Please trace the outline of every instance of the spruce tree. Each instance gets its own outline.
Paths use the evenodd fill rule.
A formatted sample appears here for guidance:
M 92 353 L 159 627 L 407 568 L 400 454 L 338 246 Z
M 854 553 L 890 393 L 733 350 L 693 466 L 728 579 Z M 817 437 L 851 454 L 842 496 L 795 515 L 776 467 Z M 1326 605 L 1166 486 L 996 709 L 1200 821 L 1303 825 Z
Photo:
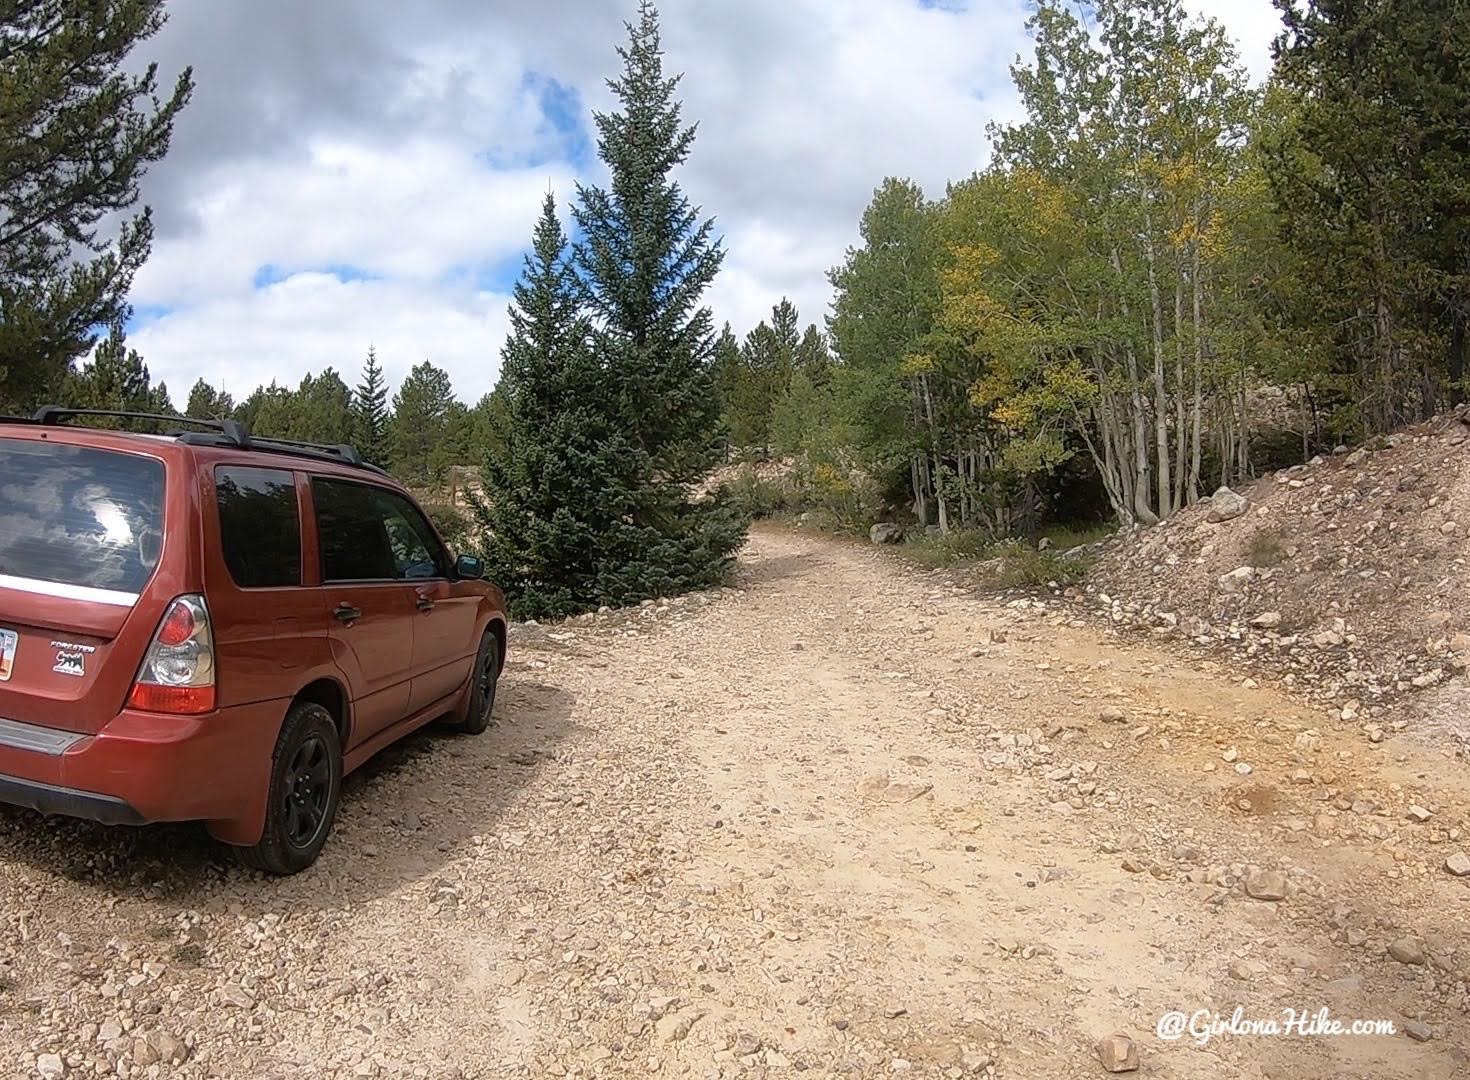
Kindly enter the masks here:
M 601 591 L 605 538 L 622 512 L 627 488 L 640 478 L 628 469 L 634 453 L 626 437 L 612 426 L 602 395 L 607 386 L 589 348 L 590 327 L 580 308 L 579 288 L 567 262 L 567 242 L 552 195 L 547 196 L 509 313 L 512 331 L 502 350 L 502 367 L 493 410 L 487 410 L 491 449 L 483 471 L 484 497 L 471 500 L 484 536 L 484 551 L 490 576 L 504 587 L 519 618 L 539 617 L 586 609 L 610 598 Z
M 601 537 L 597 598 L 614 604 L 706 586 L 719 581 L 743 538 L 743 528 L 722 502 L 690 500 L 689 491 L 720 458 L 719 401 L 710 372 L 714 343 L 712 316 L 700 302 L 724 259 L 711 219 L 702 218 L 670 174 L 688 158 L 696 130 L 683 124 L 675 93 L 679 79 L 664 77 L 657 12 L 650 0 L 642 0 L 627 46 L 619 49 L 624 72 L 608 83 L 621 108 L 595 116 L 599 153 L 611 173 L 609 189 L 579 186 L 575 216 L 582 235 L 573 256 L 582 302 L 591 321 L 593 357 L 601 377 L 585 405 L 596 408 L 628 448 L 618 487 L 604 482 L 604 498 L 618 509 Z
M 387 431 L 389 416 L 386 382 L 381 367 L 377 361 L 374 347 L 369 347 L 362 378 L 352 398 L 353 435 L 358 451 L 365 460 L 381 466 L 386 463 L 388 456 Z

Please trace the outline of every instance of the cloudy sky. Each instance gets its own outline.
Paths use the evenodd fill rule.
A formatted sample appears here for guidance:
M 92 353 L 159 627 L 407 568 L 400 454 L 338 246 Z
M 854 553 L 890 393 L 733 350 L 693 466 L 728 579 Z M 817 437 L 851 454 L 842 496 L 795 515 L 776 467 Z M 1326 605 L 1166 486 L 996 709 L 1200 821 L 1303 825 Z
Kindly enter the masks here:
M 144 194 L 158 221 L 153 256 L 134 284 L 131 341 L 179 403 L 201 375 L 240 397 L 265 380 L 295 385 L 304 373 L 333 365 L 352 383 L 372 343 L 395 385 L 411 365 L 427 358 L 450 371 L 460 397 L 471 403 L 493 386 L 506 327 L 506 301 L 544 191 L 553 188 L 565 207 L 576 179 L 598 181 L 589 110 L 609 106 L 605 87 L 633 0 L 172 0 L 170 24 L 144 48 L 167 84 L 185 64 L 195 67 L 196 95 L 176 127 L 171 153 L 147 178 Z M 858 216 L 884 175 L 909 175 L 934 193 L 985 163 L 987 122 L 1016 116 L 1007 67 L 1026 48 L 1024 0 L 663 0 L 668 69 L 683 72 L 686 115 L 701 131 L 681 181 L 723 232 L 728 259 L 709 303 L 742 334 L 785 294 L 812 320 L 820 320 L 830 299 L 824 273 L 855 240 Z M 1269 0 L 1194 0 L 1231 29 L 1252 72 L 1263 74 L 1277 21 Z

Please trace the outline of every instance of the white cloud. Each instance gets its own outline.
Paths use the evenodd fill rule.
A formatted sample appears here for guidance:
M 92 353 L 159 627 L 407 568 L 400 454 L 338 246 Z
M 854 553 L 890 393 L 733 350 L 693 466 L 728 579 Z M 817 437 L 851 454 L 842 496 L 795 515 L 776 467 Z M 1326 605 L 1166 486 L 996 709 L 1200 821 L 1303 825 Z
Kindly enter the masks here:
M 193 207 L 199 227 L 195 236 L 161 243 L 135 281 L 134 298 L 138 304 L 171 306 L 249 289 L 259 268 L 269 265 L 284 273 L 317 268 L 350 267 L 368 274 L 417 281 L 429 281 L 459 267 L 500 262 L 522 250 L 548 185 L 570 191 L 567 168 L 497 171 L 450 146 L 420 140 L 392 149 L 338 143 L 314 146 L 300 161 L 260 163 L 209 176 Z
M 136 331 L 130 340 L 146 359 L 153 377 L 167 382 L 176 405 L 182 407 L 192 383 L 200 377 L 231 392 L 237 401 L 272 379 L 294 387 L 303 374 L 333 366 L 349 385 L 355 385 L 368 345 L 373 345 L 391 383 L 396 385 L 413 365 L 427 359 L 448 370 L 462 396 L 472 403 L 491 385 L 499 366 L 499 348 L 508 330 L 507 297 L 496 293 L 437 288 L 430 284 L 382 280 L 345 282 L 323 273 L 301 273 L 263 289 L 213 298 L 172 312 Z
M 410 9 L 379 0 L 334 6 L 334 15 L 289 0 L 183 5 L 156 44 L 166 73 L 193 62 L 199 89 L 147 191 L 161 222 L 153 258 L 137 279 L 134 300 L 145 318 L 133 341 L 180 398 L 197 376 L 225 380 L 237 397 L 270 377 L 294 385 L 306 371 L 331 364 L 352 378 L 370 341 L 397 377 L 426 356 L 450 370 L 462 397 L 472 401 L 492 385 L 505 327 L 506 282 L 462 271 L 509 266 L 524 247 L 548 182 L 567 206 L 574 178 L 598 180 L 601 166 L 585 159 L 589 108 L 611 105 L 603 80 L 616 71 L 621 19 L 635 7 L 570 0 L 426 0 Z M 749 0 L 736 4 L 667 0 L 662 6 L 668 68 L 682 72 L 686 119 L 700 124 L 692 159 L 679 178 L 725 236 L 728 259 L 710 298 L 717 319 L 747 330 L 784 294 L 797 302 L 806 321 L 821 320 L 831 295 L 824 274 L 857 238 L 858 216 L 885 175 L 911 176 L 932 195 L 985 164 L 988 123 L 1016 118 L 1008 67 L 1026 53 L 1026 0 L 980 0 L 934 8 L 909 0 Z M 1269 0 L 1196 0 L 1242 39 L 1242 55 L 1259 78 L 1277 22 Z M 256 289 L 256 274 L 267 265 L 287 279 Z M 337 267 L 374 278 L 344 282 L 325 272 Z

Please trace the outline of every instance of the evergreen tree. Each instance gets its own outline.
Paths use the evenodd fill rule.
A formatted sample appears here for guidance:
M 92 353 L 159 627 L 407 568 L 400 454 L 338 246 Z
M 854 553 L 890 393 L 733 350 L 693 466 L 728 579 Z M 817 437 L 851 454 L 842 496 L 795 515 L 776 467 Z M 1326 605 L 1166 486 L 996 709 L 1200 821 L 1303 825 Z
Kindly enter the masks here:
M 153 231 L 148 212 L 119 217 L 135 205 L 145 168 L 165 155 L 174 121 L 193 89 L 189 70 L 183 71 L 167 99 L 158 100 L 156 65 L 139 70 L 128 61 L 134 48 L 164 25 L 163 0 L 33 0 L 5 5 L 0 14 L 0 272 L 0 403 L 7 411 L 32 406 L 54 395 L 71 363 L 92 348 L 98 326 L 121 325 L 129 315 L 126 294 L 133 277 L 148 255 Z M 98 227 L 119 220 L 115 238 Z
M 419 484 L 442 481 L 447 462 L 440 448 L 446 433 L 455 399 L 448 374 L 427 360 L 412 369 L 393 399 L 393 416 L 386 429 L 392 472 L 406 483 Z
M 602 540 L 621 512 L 624 485 L 635 479 L 625 463 L 631 449 L 625 437 L 613 430 L 599 394 L 602 379 L 589 350 L 589 325 L 579 309 L 578 286 L 566 261 L 567 242 L 551 195 L 547 196 L 509 313 L 513 329 L 503 348 L 500 382 L 490 400 L 499 403 L 487 414 L 494 430 L 483 473 L 484 499 L 472 501 L 484 538 L 484 551 L 491 576 L 507 590 L 517 615 L 523 618 L 573 611 L 601 601 Z
M 215 389 L 201 377 L 190 390 L 184 415 L 198 419 L 211 419 L 215 420 L 232 418 L 234 411 L 234 403 L 230 393 Z
M 810 324 L 804 333 L 794 355 L 794 367 L 796 371 L 805 374 L 814 386 L 821 387 L 827 384 L 831 376 L 832 359 L 826 337 L 816 324 Z
M 1470 145 L 1465 118 L 1470 112 L 1470 15 L 1457 0 L 1382 0 L 1310 3 L 1280 0 L 1286 31 L 1277 41 L 1276 83 L 1294 97 L 1295 108 L 1270 140 L 1266 164 L 1283 234 L 1301 271 L 1291 285 L 1307 294 L 1297 312 L 1308 327 L 1330 328 L 1330 382 L 1339 385 L 1337 426 L 1354 435 L 1390 428 L 1436 410 L 1450 393 L 1463 394 L 1470 356 Z
M 389 417 L 386 381 L 381 367 L 377 361 L 374 348 L 370 347 L 363 370 L 362 378 L 353 397 L 352 406 L 354 424 L 352 436 L 363 459 L 382 466 L 388 459 L 387 432 Z
M 268 386 L 260 386 L 237 408 L 236 419 L 246 426 L 251 434 L 264 438 L 290 438 L 294 412 L 294 392 L 273 380 Z
M 285 437 L 296 440 L 334 445 L 350 443 L 354 436 L 354 421 L 351 392 L 338 373 L 329 366 L 317 375 L 306 374 L 292 397 Z
M 147 367 L 136 350 L 128 349 L 120 329 L 114 328 L 107 338 L 98 344 L 91 360 L 79 370 L 70 372 L 64 377 L 62 397 L 70 407 L 170 415 L 175 413 L 165 384 L 152 385 Z M 92 421 L 104 427 L 151 431 L 158 425 L 145 421 L 128 421 L 102 418 Z
M 596 115 L 599 153 L 612 175 L 609 189 L 579 186 L 575 216 L 583 237 L 573 253 L 582 300 L 591 318 L 594 359 L 602 378 L 577 405 L 600 412 L 627 452 L 616 474 L 602 479 L 604 501 L 616 511 L 598 539 L 600 562 L 594 599 L 616 604 L 712 584 L 721 579 L 744 533 L 728 509 L 717 501 L 691 502 L 688 492 L 719 458 L 719 401 L 709 372 L 714 344 L 711 313 L 699 303 L 724 258 L 710 218 L 702 220 L 670 173 L 687 159 L 696 133 L 683 125 L 675 92 L 679 79 L 664 76 L 657 14 L 650 0 L 643 0 L 627 46 L 619 50 L 625 69 L 610 85 L 620 111 Z

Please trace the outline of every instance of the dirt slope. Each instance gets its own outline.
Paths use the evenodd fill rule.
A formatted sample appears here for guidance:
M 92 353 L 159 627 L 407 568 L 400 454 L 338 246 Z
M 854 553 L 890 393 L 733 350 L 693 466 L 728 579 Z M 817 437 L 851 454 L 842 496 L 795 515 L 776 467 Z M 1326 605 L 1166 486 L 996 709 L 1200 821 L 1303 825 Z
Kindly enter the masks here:
M 880 1076 L 1095 1077 L 1094 1042 L 1117 1029 L 1135 1036 L 1148 1078 L 1447 1078 L 1467 1075 L 1470 883 L 1441 869 L 1470 822 L 1470 786 L 1457 763 L 1411 734 L 1379 744 L 1286 698 L 1140 645 L 1114 643 L 1063 607 L 998 606 L 864 548 L 766 530 L 751 541 L 739 589 L 622 616 L 518 633 L 495 729 L 477 739 L 418 737 L 351 780 L 339 828 L 319 867 L 291 881 L 264 880 L 224 866 L 194 829 L 109 830 L 0 812 L 0 1077 L 63 1066 L 69 1075 L 209 1077 Z M 1239 1007 L 1259 1019 L 1293 1008 L 1427 1025 L 1427 1043 L 1405 1037 L 1224 1037 L 1201 1047 L 1152 1034 L 1162 1012 Z M 1284 901 L 1250 899 L 1239 884 L 1253 865 L 1284 874 Z M 1423 824 L 1405 818 L 1411 803 L 1431 814 Z
M 1118 625 L 1228 653 L 1294 686 L 1349 719 L 1367 723 L 1402 697 L 1441 687 L 1429 700 L 1436 703 L 1451 682 L 1463 682 L 1470 646 L 1470 482 L 1470 409 L 1462 409 L 1370 445 L 1266 476 L 1240 493 L 1250 500 L 1243 514 L 1217 523 L 1208 501 L 1155 528 L 1137 530 L 1102 545 L 1102 555 L 1088 576 L 1088 599 Z

